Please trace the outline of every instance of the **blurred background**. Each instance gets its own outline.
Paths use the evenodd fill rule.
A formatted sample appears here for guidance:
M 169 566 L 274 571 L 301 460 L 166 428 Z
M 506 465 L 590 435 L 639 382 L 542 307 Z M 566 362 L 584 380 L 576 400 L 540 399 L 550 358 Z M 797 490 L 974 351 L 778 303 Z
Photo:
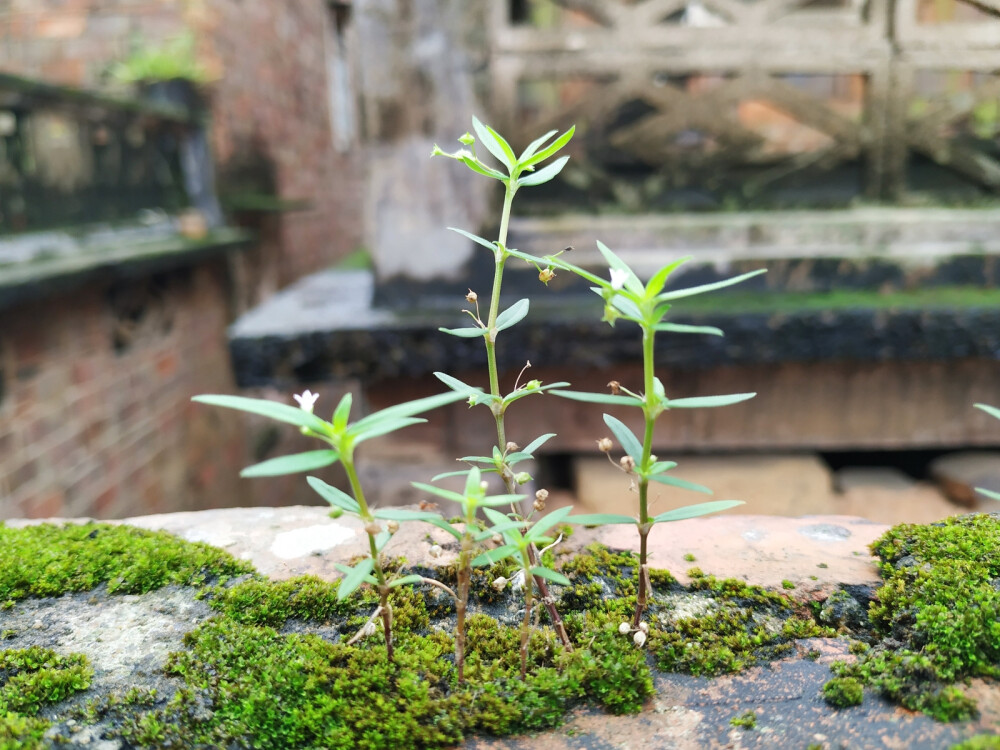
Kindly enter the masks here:
M 577 125 L 569 164 L 556 181 L 518 193 L 509 245 L 542 255 L 572 246 L 571 261 L 605 273 L 594 240 L 606 242 L 645 276 L 680 256 L 693 256 L 674 283 L 703 283 L 765 266 L 770 272 L 740 287 L 677 304 L 675 321 L 720 326 L 727 337 L 661 336 L 658 373 L 671 397 L 757 391 L 755 400 L 722 409 L 665 413 L 654 450 L 679 464 L 675 474 L 747 502 L 740 512 L 783 515 L 843 513 L 889 522 L 921 522 L 1000 505 L 977 497 L 974 486 L 1000 490 L 1000 425 L 971 405 L 1000 403 L 1000 3 L 990 0 L 23 0 L 0 0 L 0 518 L 67 516 L 117 517 L 224 506 L 320 504 L 300 476 L 241 481 L 240 467 L 311 445 L 290 427 L 189 403 L 198 393 L 238 393 L 284 400 L 310 387 L 324 417 L 349 389 L 363 411 L 442 390 L 435 369 L 485 386 L 485 352 L 436 328 L 458 325 L 469 288 L 488 296 L 493 259 L 447 226 L 495 237 L 502 199 L 489 181 L 448 160 L 427 158 L 436 143 L 451 151 L 475 114 L 507 136 L 517 151 L 546 130 Z M 602 324 L 600 300 L 561 275 L 544 288 L 531 267 L 511 265 L 503 296 L 532 298 L 532 314 L 498 340 L 503 387 L 509 390 L 528 361 L 530 378 L 571 381 L 577 390 L 603 391 L 610 380 L 641 388 L 639 330 Z M 594 511 L 631 509 L 629 482 L 595 448 L 606 432 L 600 408 L 547 396 L 511 407 L 507 434 L 523 446 L 542 433 L 557 432 L 531 467 L 535 486 Z M 359 455 L 371 499 L 389 505 L 422 500 L 410 486 L 493 444 L 491 415 L 459 405 L 433 413 L 429 423 L 367 445 Z M 656 512 L 700 498 L 666 486 L 654 499 Z M 333 484 L 343 480 L 335 467 L 321 473 Z

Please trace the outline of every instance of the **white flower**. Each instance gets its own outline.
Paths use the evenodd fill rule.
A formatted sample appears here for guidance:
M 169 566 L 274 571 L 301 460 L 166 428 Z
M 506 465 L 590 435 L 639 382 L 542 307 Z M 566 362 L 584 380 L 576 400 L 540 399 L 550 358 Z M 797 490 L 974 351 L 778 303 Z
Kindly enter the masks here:
M 619 269 L 610 269 L 610 281 L 612 289 L 617 291 L 622 289 L 629 275 L 627 271 Z
M 301 409 L 311 414 L 313 413 L 314 406 L 320 395 L 313 393 L 308 389 L 300 395 L 296 394 L 292 396 L 298 403 Z

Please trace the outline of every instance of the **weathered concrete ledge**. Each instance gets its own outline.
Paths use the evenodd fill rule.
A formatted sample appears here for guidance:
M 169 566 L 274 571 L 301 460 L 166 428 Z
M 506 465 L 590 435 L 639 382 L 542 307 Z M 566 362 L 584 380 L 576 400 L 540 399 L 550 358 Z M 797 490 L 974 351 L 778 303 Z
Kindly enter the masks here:
M 685 572 L 693 565 L 683 556 L 694 555 L 700 568 L 716 576 L 738 578 L 752 584 L 780 589 L 783 580 L 794 581 L 799 598 L 824 597 L 839 585 L 877 586 L 879 578 L 866 547 L 889 527 L 852 516 L 809 516 L 800 518 L 728 515 L 695 519 L 656 526 L 649 539 L 651 566 L 669 569 L 683 584 L 691 581 Z M 189 541 L 206 542 L 252 563 L 259 571 L 277 580 L 310 573 L 331 581 L 341 576 L 334 566 L 368 553 L 368 539 L 359 520 L 348 517 L 331 519 L 328 506 L 296 506 L 272 508 L 234 508 L 140 516 L 107 523 L 123 523 L 153 530 L 164 530 Z M 387 555 L 405 556 L 411 564 L 433 566 L 453 563 L 457 557 L 452 536 L 426 523 L 404 523 L 385 549 Z M 563 546 L 568 550 L 577 550 L 596 540 L 616 549 L 637 549 L 637 535 L 633 527 L 618 526 L 599 529 L 578 529 Z M 44 522 L 85 522 L 89 519 L 6 520 L 8 526 L 17 527 Z M 429 550 L 435 544 L 445 547 L 440 557 L 431 557 Z
M 750 364 L 845 360 L 868 362 L 979 358 L 992 360 L 1000 356 L 1000 289 L 990 288 L 996 281 L 983 282 L 983 270 L 995 273 L 987 258 L 978 258 L 979 278 L 964 277 L 970 286 L 949 285 L 888 293 L 872 290 L 835 293 L 757 290 L 683 300 L 673 322 L 720 327 L 726 337 L 673 335 L 657 352 L 659 364 L 691 369 Z M 437 328 L 468 326 L 460 296 L 434 298 L 411 310 L 380 308 L 373 304 L 374 280 L 368 271 L 325 271 L 305 278 L 238 320 L 230 330 L 230 349 L 239 385 L 291 387 L 298 383 L 353 377 L 376 379 L 421 375 L 440 370 L 452 372 L 482 361 L 482 343 L 477 339 L 458 338 L 439 332 Z M 524 322 L 504 332 L 504 346 L 497 351 L 500 370 L 519 368 L 529 359 L 535 367 L 577 366 L 596 368 L 641 358 L 641 342 L 631 324 L 621 323 L 615 329 L 600 321 L 601 305 L 594 295 L 549 294 L 543 288 L 532 293 L 532 309 Z
M 187 265 L 226 251 L 247 245 L 253 236 L 242 229 L 224 227 L 209 230 L 203 237 L 192 239 L 180 234 L 175 221 L 167 219 L 153 224 L 100 225 L 0 237 L 0 309 L 28 300 L 44 297 L 80 286 L 94 279 L 111 280 L 134 277 Z
M 995 681 L 972 679 L 962 690 L 978 701 L 980 715 L 973 721 L 945 723 L 890 705 L 868 690 L 861 705 L 848 709 L 834 709 L 824 704 L 821 689 L 835 660 L 851 660 L 846 638 L 798 640 L 792 653 L 767 665 L 752 667 L 739 674 L 708 678 L 660 672 L 655 675 L 656 695 L 641 714 L 616 717 L 595 709 L 577 709 L 568 715 L 565 725 L 533 736 L 470 739 L 464 746 L 473 750 L 598 750 L 617 746 L 652 750 L 666 747 L 693 750 L 709 747 L 759 748 L 848 747 L 946 748 L 970 736 L 992 732 L 1000 722 L 1000 694 Z M 686 583 L 685 571 L 694 563 L 710 575 L 735 578 L 787 593 L 800 600 L 824 600 L 839 587 L 871 593 L 881 582 L 866 547 L 889 527 L 850 516 L 779 517 L 718 516 L 656 526 L 650 538 L 651 564 L 667 568 Z M 136 517 L 122 522 L 145 528 L 165 530 L 190 541 L 205 541 L 253 563 L 260 571 L 277 580 L 309 573 L 331 580 L 339 575 L 333 566 L 365 551 L 365 533 L 354 520 L 329 518 L 327 507 L 299 507 L 230 509 Z M 388 554 L 404 555 L 414 564 L 447 564 L 454 560 L 454 539 L 428 525 L 406 523 L 387 548 Z M 150 645 L 114 650 L 118 632 L 133 634 L 148 624 L 127 619 L 128 627 L 118 625 L 139 596 L 121 597 L 121 611 L 102 613 L 114 627 L 96 640 L 110 642 L 112 656 L 128 666 Z M 619 527 L 608 530 L 578 530 L 564 546 L 574 549 L 596 539 L 616 548 L 635 548 L 635 529 Z M 55 647 L 86 651 L 95 648 L 58 619 L 61 599 L 53 599 L 49 622 L 40 623 L 53 633 Z M 169 621 L 162 613 L 174 613 L 179 629 L 185 615 L 174 602 L 157 600 L 152 603 L 161 628 Z M 729 721 L 750 707 L 757 715 L 753 732 L 732 726 Z M 167 650 L 162 633 L 146 632 L 145 640 Z M 443 542 L 443 554 L 432 558 L 429 553 L 433 542 Z M 90 746 L 90 735 L 83 731 L 76 747 Z M 42 522 L 21 520 L 7 523 L 18 526 Z

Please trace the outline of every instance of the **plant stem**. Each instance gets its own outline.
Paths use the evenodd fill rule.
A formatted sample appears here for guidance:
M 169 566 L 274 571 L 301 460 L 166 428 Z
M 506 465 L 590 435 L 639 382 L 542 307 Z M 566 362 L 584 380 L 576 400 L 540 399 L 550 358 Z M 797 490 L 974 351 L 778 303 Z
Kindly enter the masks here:
M 512 203 L 516 189 L 507 184 L 502 212 L 498 243 L 501 247 L 496 253 L 494 277 L 487 328 L 486 343 L 491 394 L 496 397 L 491 408 L 495 418 L 498 446 L 501 452 L 505 452 L 507 443 L 504 416 L 504 407 L 499 400 L 501 396 L 496 358 L 496 321 L 499 310 L 500 293 L 506 257 L 506 244 Z M 536 576 L 534 579 L 539 589 L 540 597 L 550 617 L 552 624 L 565 648 L 572 652 L 572 644 L 552 597 L 545 579 Z M 501 476 L 508 494 L 516 494 L 517 488 L 513 473 L 505 463 Z M 534 545 L 529 545 L 528 553 L 531 566 L 538 565 L 538 555 Z
M 373 567 L 378 583 L 382 619 L 387 651 L 387 658 L 391 664 L 394 657 L 391 626 L 392 622 L 391 606 L 388 602 L 389 588 L 376 543 L 376 534 L 370 529 L 376 522 L 369 509 L 354 465 L 352 451 L 345 451 L 341 456 L 341 462 L 347 474 L 354 498 L 360 509 L 360 515 L 369 538 L 370 555 L 373 561 Z
M 653 433 L 655 420 L 661 407 L 654 391 L 654 341 L 655 331 L 650 327 L 643 326 L 643 356 L 645 400 L 643 411 L 645 424 L 643 446 L 640 467 L 645 475 L 651 464 Z M 639 525 L 640 545 L 636 607 L 632 624 L 632 628 L 638 628 L 648 600 L 647 581 L 647 539 L 651 528 L 648 511 L 648 478 L 642 476 L 639 481 Z
M 456 598 L 456 612 L 457 616 L 456 631 L 456 657 L 457 679 L 460 684 L 464 681 L 465 631 L 465 622 L 471 577 L 470 564 L 470 559 L 472 548 L 472 539 L 468 533 L 463 533 L 457 571 L 458 583 L 458 594 Z M 470 520 L 466 518 L 466 528 L 470 527 Z
M 530 635 L 530 622 L 533 604 L 533 594 L 532 577 L 530 573 L 530 563 L 524 550 L 522 554 L 525 582 L 525 612 L 521 630 L 520 655 L 520 672 L 522 681 L 526 680 L 528 650 Z

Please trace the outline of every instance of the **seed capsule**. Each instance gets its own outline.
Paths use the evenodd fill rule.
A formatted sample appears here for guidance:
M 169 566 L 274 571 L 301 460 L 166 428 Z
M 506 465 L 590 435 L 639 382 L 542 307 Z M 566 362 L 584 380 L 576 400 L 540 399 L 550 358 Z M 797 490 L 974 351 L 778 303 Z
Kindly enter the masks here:
M 433 558 L 437 558 L 440 557 L 443 551 L 440 545 L 435 544 L 430 547 L 428 551 L 429 555 Z
M 618 632 L 623 635 L 629 633 L 631 629 L 628 622 L 621 622 L 618 628 Z
M 478 295 L 470 289 L 466 297 L 467 301 L 470 303 L 476 303 L 478 299 Z
M 622 468 L 629 472 L 633 471 L 635 467 L 635 460 L 631 456 L 625 455 L 620 460 L 620 464 Z
M 609 438 L 605 437 L 597 441 L 598 448 L 601 452 L 608 453 L 613 449 L 613 441 Z
M 633 639 L 636 646 L 641 648 L 645 643 L 647 638 L 646 633 L 640 630 L 634 634 Z

